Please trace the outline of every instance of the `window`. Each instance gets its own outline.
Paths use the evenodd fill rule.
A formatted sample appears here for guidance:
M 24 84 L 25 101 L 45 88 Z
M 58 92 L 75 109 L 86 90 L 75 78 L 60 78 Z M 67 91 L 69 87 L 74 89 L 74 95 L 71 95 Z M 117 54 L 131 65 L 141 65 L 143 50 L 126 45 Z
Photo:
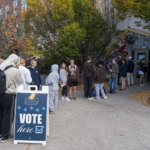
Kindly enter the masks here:
M 20 56 L 23 58 L 24 58 L 24 51 L 22 49 L 21 52 Z
M 14 27 L 14 38 L 15 40 L 18 36 L 18 24 L 15 24 Z
M 25 38 L 25 31 L 24 24 L 22 24 L 22 36 L 24 40 Z
M 3 17 L 2 7 L 1 9 L 0 7 L 0 19 L 4 18 Z
M 6 18 L 9 14 L 9 4 L 7 4 L 6 3 L 5 8 Z
M 15 49 L 15 54 L 18 55 L 18 49 Z
M 17 0 L 13 0 L 13 15 L 16 16 L 18 15 L 17 2 Z
M 21 2 L 22 12 L 27 10 L 27 5 L 26 0 L 21 0 Z

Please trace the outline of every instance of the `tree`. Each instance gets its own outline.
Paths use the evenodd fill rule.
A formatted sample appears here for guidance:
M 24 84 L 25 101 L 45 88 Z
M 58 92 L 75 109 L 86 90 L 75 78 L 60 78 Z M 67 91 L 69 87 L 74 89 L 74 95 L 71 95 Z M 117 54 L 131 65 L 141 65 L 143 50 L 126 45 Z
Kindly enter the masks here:
M 146 29 L 150 30 L 150 1 L 148 0 L 113 0 L 113 3 L 118 12 L 118 17 L 119 15 L 120 19 L 124 20 L 125 19 L 127 15 L 132 15 L 136 18 L 140 18 L 141 19 L 140 21 L 136 21 L 135 23 L 137 26 L 141 26 L 145 29 Z
M 28 44 L 26 48 L 32 53 L 36 54 L 37 56 L 42 55 L 45 60 L 50 63 L 55 62 L 59 63 L 63 61 L 67 61 L 70 58 L 74 58 L 77 60 L 77 64 L 82 67 L 84 62 L 85 62 L 88 55 L 92 55 L 95 59 L 93 60 L 96 61 L 101 58 L 103 59 L 107 50 L 107 47 L 110 43 L 113 37 L 118 35 L 118 31 L 116 29 L 116 24 L 114 21 L 113 23 L 106 19 L 105 17 L 98 8 L 97 2 L 94 0 L 50 0 L 45 0 L 44 2 L 41 0 L 27 0 L 28 8 L 24 15 L 24 21 L 26 29 L 28 32 Z
M 14 49 L 18 49 L 19 47 L 23 47 L 24 43 L 25 45 L 25 39 L 24 41 L 23 37 L 18 35 L 18 29 L 22 27 L 22 21 L 21 19 L 17 19 L 15 15 L 14 17 L 13 10 L 15 8 L 11 7 L 8 7 L 8 8 L 3 5 L 4 4 L 3 0 L 1 1 L 0 10 L 0 42 L 0 56 L 1 56 L 5 59 L 11 53 L 9 52 L 13 52 Z M 18 15 L 21 15 L 21 10 L 20 12 L 18 8 Z

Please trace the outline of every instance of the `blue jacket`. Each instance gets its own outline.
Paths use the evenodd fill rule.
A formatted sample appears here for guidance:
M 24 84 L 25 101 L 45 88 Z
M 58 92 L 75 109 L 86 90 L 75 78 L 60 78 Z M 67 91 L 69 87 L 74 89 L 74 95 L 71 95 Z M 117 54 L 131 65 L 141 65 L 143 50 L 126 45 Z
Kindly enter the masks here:
M 41 84 L 41 78 L 39 70 L 37 67 L 34 69 L 30 67 L 28 68 L 31 74 L 32 80 L 32 81 L 31 85 L 35 85 L 40 86 Z
M 128 61 L 128 65 L 127 72 L 132 73 L 134 72 L 134 62 L 132 61 Z

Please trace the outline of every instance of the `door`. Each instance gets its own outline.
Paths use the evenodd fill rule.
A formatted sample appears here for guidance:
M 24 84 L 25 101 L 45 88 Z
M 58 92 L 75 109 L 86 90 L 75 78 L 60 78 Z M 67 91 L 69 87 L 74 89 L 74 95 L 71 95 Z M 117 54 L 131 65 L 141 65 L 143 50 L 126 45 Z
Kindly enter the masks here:
M 149 59 L 148 61 L 149 57 L 149 50 L 148 49 L 144 50 L 146 49 L 138 50 L 140 49 L 135 49 L 131 51 L 133 52 L 132 53 L 133 57 L 132 55 L 135 64 L 134 75 L 134 79 L 135 81 L 139 81 L 140 79 L 139 70 L 140 72 L 140 65 L 139 65 L 142 58 L 146 58 L 146 62 L 148 63 Z M 145 82 L 147 82 L 147 72 L 145 75 Z

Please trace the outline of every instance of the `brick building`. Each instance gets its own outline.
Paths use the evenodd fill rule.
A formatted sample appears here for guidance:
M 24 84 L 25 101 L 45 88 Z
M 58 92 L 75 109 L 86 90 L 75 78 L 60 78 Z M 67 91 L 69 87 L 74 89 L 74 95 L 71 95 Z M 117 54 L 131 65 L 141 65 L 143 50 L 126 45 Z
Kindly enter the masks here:
M 20 20 L 21 22 L 21 13 L 26 10 L 27 10 L 27 4 L 25 0 L 0 0 L 0 2 L 1 7 L 3 6 L 3 13 L 5 13 L 5 19 L 7 15 L 12 15 L 14 16 L 16 20 Z M 14 24 L 14 48 L 11 53 L 14 53 L 21 57 L 26 59 L 27 60 L 29 59 L 28 56 L 27 52 L 24 51 L 25 39 L 25 30 L 23 24 L 19 25 L 17 24 L 18 23 Z M 15 39 L 19 38 L 17 37 L 22 37 L 23 45 L 22 43 L 21 47 Z M 0 13 L 2 13 L 2 8 L 1 8 L 0 9 Z

